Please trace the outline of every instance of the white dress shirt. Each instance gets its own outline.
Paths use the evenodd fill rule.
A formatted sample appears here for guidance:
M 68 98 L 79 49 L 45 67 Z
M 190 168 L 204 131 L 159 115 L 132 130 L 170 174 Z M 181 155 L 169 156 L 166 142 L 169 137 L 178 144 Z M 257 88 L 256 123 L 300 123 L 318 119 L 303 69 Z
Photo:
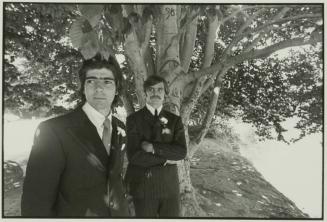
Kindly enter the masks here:
M 154 108 L 150 105 L 146 103 L 146 108 L 150 111 L 153 116 L 155 115 L 155 108 Z M 163 105 L 162 105 L 158 108 L 157 109 L 158 115 L 159 115 L 163 107 Z
M 96 128 L 100 139 L 102 139 L 102 136 L 104 128 L 103 124 L 106 117 L 103 115 L 95 109 L 88 103 L 86 102 L 83 106 L 82 108 L 83 110 L 86 114 L 89 119 Z M 112 114 L 110 113 L 107 117 L 110 121 L 111 123 L 111 127 L 110 131 L 112 134 Z M 109 150 L 106 149 L 106 150 L 109 155 Z

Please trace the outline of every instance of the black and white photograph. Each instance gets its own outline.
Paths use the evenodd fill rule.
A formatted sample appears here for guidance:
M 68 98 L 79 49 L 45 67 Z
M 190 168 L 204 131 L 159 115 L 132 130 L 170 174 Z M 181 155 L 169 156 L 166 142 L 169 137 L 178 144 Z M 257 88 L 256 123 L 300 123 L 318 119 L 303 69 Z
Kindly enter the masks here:
M 324 220 L 324 3 L 298 2 L 241 2 L 237 3 L 188 1 L 150 2 L 62 2 L 2 1 L 2 123 L 2 218 L 19 218 L 157 219 L 310 220 Z

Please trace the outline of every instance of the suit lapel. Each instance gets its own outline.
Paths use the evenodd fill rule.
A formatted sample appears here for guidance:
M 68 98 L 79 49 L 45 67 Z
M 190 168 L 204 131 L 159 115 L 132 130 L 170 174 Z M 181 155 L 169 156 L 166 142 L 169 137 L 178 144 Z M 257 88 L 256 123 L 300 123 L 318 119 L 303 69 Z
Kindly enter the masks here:
M 143 126 L 142 130 L 146 138 L 146 139 L 151 140 L 154 122 L 154 117 L 149 110 L 145 107 L 141 110 L 142 114 L 142 122 L 141 126 Z
M 123 147 L 122 146 L 124 142 L 123 136 L 123 132 L 119 132 L 120 130 L 124 130 L 124 126 L 120 126 L 120 120 L 113 116 L 112 119 L 112 130 L 111 149 L 109 159 L 109 169 L 115 170 L 114 169 L 115 167 L 119 167 L 121 158 L 123 158 L 122 154 L 120 153 L 123 153 L 122 149 Z M 118 128 L 121 128 L 119 131 Z
M 148 123 L 152 123 L 154 119 L 154 117 L 151 113 L 146 107 L 146 105 L 143 109 L 142 107 L 141 113 L 142 111 L 142 116 L 145 122 Z
M 108 160 L 108 156 L 104 146 L 100 137 L 99 136 L 95 127 L 87 117 L 82 109 L 78 109 L 75 114 L 71 120 L 72 124 L 68 129 L 68 131 L 76 141 L 78 141 L 80 148 L 87 152 L 88 158 L 96 167 L 102 171 L 106 171 L 107 167 Z

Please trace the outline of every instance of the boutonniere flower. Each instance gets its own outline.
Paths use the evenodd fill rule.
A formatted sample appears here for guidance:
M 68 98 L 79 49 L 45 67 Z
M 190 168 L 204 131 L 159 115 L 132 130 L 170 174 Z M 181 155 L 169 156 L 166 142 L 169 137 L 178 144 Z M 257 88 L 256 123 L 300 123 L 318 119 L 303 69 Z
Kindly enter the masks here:
M 171 134 L 171 130 L 169 128 L 166 128 L 162 129 L 162 134 Z
M 168 119 L 164 117 L 161 117 L 160 120 L 160 122 L 163 128 L 162 130 L 162 134 L 170 134 L 171 132 L 169 128 L 167 128 Z
M 119 127 L 117 127 L 118 135 L 122 135 L 124 138 L 126 135 L 126 134 L 125 130 Z
M 163 125 L 166 125 L 168 123 L 168 119 L 164 118 L 166 117 L 161 117 L 160 120 Z

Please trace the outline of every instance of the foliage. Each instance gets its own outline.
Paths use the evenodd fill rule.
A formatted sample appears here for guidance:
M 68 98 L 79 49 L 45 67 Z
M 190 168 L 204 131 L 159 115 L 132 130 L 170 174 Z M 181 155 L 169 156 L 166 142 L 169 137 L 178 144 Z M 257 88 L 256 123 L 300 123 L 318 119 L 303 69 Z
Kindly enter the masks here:
M 258 135 L 267 138 L 285 141 L 282 134 L 285 130 L 282 126 L 282 122 L 289 118 L 297 116 L 301 119 L 296 126 L 303 131 L 301 136 L 322 130 L 322 81 L 320 71 L 320 67 L 318 58 L 312 54 L 312 57 L 307 58 L 307 54 L 292 52 L 292 56 L 281 59 L 276 57 L 269 58 L 265 60 L 257 60 L 244 63 L 233 69 L 226 75 L 221 100 L 222 106 L 231 105 L 236 109 L 242 110 L 242 117 L 243 121 L 251 123 L 257 128 Z M 272 135 L 272 129 L 278 133 L 275 139 Z M 217 109 L 222 111 L 224 109 Z
M 179 11 L 173 11 L 173 7 L 165 9 L 168 18 L 179 12 L 179 31 L 174 38 L 180 38 L 180 50 L 182 50 L 183 37 L 187 34 L 186 29 L 192 16 L 197 15 L 197 32 L 188 73 L 195 73 L 203 69 L 203 64 L 209 59 L 205 56 L 207 41 L 207 35 L 210 31 L 209 24 L 216 15 L 221 21 L 215 40 L 212 65 L 217 64 L 223 66 L 230 65 L 222 79 L 220 94 L 215 114 L 217 116 L 226 115 L 231 117 L 241 115 L 244 121 L 249 122 L 256 126 L 258 135 L 267 138 L 274 138 L 271 131 L 273 128 L 277 133 L 277 139 L 283 140 L 283 131 L 282 122 L 289 117 L 298 116 L 300 120 L 297 127 L 302 130 L 302 136 L 322 129 L 322 88 L 321 77 L 318 78 L 321 65 L 317 65 L 322 58 L 316 57 L 322 49 L 312 47 L 293 56 L 281 59 L 274 56 L 267 57 L 273 52 L 268 50 L 276 44 L 296 38 L 312 38 L 321 33 L 322 29 L 320 13 L 322 9 L 319 5 L 203 5 L 182 5 Z M 126 52 L 131 49 L 140 51 L 147 37 L 147 24 L 151 23 L 154 27 L 149 37 L 148 51 L 139 56 L 148 55 L 146 64 L 148 75 L 160 67 L 149 68 L 154 65 L 159 65 L 158 58 L 160 39 L 157 35 L 161 19 L 161 5 L 77 4 L 4 3 L 4 26 L 5 33 L 4 40 L 5 53 L 4 58 L 4 95 L 5 111 L 18 112 L 20 116 L 49 115 L 63 112 L 72 107 L 79 100 L 76 91 L 78 87 L 76 75 L 82 57 L 87 58 L 99 51 L 106 57 L 110 54 L 124 54 L 126 59 L 121 65 L 125 79 L 126 93 L 136 106 L 140 95 L 136 94 L 137 80 L 141 78 L 140 64 Z M 211 83 L 191 107 L 190 123 L 200 126 L 207 113 L 207 108 L 211 100 L 210 96 L 215 85 Z M 195 78 L 187 84 L 180 99 L 185 106 L 189 104 L 198 79 Z M 242 58 L 246 53 L 259 51 L 266 47 L 268 51 L 257 57 Z M 21 61 L 25 62 L 20 65 L 16 65 Z M 64 99 L 66 104 L 59 103 Z M 134 45 L 133 40 L 139 44 Z
M 207 134 L 206 137 L 215 139 L 217 141 L 225 141 L 229 144 L 231 145 L 233 151 L 234 151 L 238 152 L 239 150 L 240 137 L 239 136 L 234 130 L 233 128 L 228 121 L 229 117 L 222 115 L 221 116 L 223 117 L 216 117 L 211 124 Z
M 23 170 L 20 165 L 17 162 L 9 160 L 4 162 L 3 170 L 4 174 L 4 191 L 8 191 L 21 186 L 23 181 Z
M 4 24 L 4 74 L 4 97 L 5 111 L 14 113 L 21 117 L 44 116 L 61 113 L 65 110 L 69 109 L 77 100 L 77 95 L 75 92 L 77 88 L 77 77 L 72 73 L 76 73 L 82 57 L 76 50 L 72 48 L 67 39 L 66 35 L 72 20 L 75 16 L 65 5 L 53 4 L 5 3 Z M 62 101 L 66 102 L 65 106 Z

